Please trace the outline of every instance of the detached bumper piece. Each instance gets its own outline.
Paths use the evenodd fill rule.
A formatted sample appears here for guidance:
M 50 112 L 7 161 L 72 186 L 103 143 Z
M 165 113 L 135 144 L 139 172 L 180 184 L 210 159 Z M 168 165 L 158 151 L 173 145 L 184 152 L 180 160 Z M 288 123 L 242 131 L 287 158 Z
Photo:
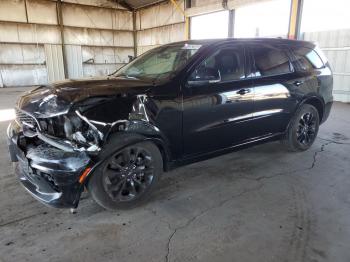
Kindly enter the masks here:
M 26 143 L 26 139 L 21 132 L 16 123 L 12 123 L 9 127 L 8 132 L 8 139 L 10 155 L 13 162 L 16 162 L 15 171 L 25 189 L 35 198 L 47 205 L 62 208 L 76 208 L 79 202 L 81 192 L 83 188 L 78 179 L 90 162 L 89 156 L 83 152 L 67 152 L 53 147 L 45 143 L 41 143 L 37 145 L 30 143 Z

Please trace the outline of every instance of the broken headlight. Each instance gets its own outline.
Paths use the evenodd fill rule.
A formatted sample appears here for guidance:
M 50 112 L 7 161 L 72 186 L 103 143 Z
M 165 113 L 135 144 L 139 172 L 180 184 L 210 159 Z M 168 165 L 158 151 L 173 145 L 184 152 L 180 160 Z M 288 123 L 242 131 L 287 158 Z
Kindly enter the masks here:
M 76 110 L 75 113 L 69 116 L 65 116 L 64 127 L 64 131 L 67 139 L 68 139 L 88 147 L 94 146 L 98 146 L 100 143 L 101 138 L 102 140 L 102 135 L 100 131 L 87 119 L 83 116 Z
M 98 150 L 100 142 L 103 137 L 101 132 L 87 119 L 83 116 L 77 111 L 68 114 L 46 119 L 40 123 L 45 133 L 54 137 L 68 140 L 76 144 L 79 149 L 85 149 L 89 151 L 94 151 Z

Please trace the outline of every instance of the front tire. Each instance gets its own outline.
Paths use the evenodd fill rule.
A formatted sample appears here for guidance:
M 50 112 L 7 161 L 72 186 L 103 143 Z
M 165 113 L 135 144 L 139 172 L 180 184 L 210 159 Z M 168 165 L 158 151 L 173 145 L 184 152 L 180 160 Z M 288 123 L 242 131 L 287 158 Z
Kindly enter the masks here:
M 290 150 L 296 152 L 300 151 L 304 151 L 310 148 L 314 142 L 317 136 L 319 127 L 319 114 L 316 108 L 309 104 L 303 104 L 296 113 L 291 122 L 287 130 L 286 137 L 284 143 L 288 148 Z
M 111 153 L 95 171 L 89 181 L 87 187 L 93 199 L 101 206 L 109 210 L 128 209 L 136 206 L 147 200 L 156 186 L 162 173 L 163 167 L 163 163 L 161 154 L 157 146 L 151 142 L 145 141 L 135 143 L 131 145 L 127 146 L 116 152 Z

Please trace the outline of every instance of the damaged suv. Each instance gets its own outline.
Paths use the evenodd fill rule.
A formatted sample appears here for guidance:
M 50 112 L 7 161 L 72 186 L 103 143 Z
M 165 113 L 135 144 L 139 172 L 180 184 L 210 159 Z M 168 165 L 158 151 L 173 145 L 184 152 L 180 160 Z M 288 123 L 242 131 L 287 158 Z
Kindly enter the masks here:
M 71 80 L 39 87 L 23 95 L 16 104 L 16 120 L 11 123 L 8 129 L 9 148 L 12 161 L 16 163 L 16 173 L 26 190 L 40 201 L 54 207 L 77 208 L 82 191 L 86 188 L 97 203 L 108 209 L 129 208 L 145 200 L 156 185 L 162 173 L 175 167 L 267 141 L 282 140 L 291 150 L 300 151 L 308 149 L 316 138 L 319 125 L 327 119 L 332 105 L 332 73 L 328 62 L 320 50 L 313 44 L 308 42 L 277 39 L 225 39 L 221 40 L 188 41 L 169 44 L 153 49 L 107 77 L 82 80 Z

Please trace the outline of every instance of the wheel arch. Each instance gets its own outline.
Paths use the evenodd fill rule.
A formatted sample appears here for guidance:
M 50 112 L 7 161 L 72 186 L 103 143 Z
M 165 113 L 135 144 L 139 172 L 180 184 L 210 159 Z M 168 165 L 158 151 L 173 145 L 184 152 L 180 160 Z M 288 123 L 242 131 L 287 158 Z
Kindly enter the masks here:
M 323 99 L 317 96 L 311 96 L 303 99 L 302 103 L 300 104 L 298 108 L 299 108 L 304 104 L 308 104 L 314 106 L 317 110 L 319 114 L 319 119 L 321 124 L 324 114 L 324 110 L 325 104 L 323 100 Z
M 322 119 L 324 115 L 324 112 L 325 104 L 322 98 L 321 98 L 316 95 L 311 95 L 313 96 L 308 96 L 303 98 L 299 103 L 295 109 L 289 122 L 287 126 L 286 127 L 285 131 L 286 133 L 290 125 L 292 125 L 294 120 L 294 117 L 298 112 L 304 104 L 309 104 L 315 107 L 317 110 L 319 114 L 319 119 L 321 124 L 322 123 Z
M 162 156 L 163 164 L 163 171 L 167 171 L 171 168 L 169 164 L 171 160 L 170 152 L 165 142 L 162 138 L 158 136 L 142 134 L 135 132 L 129 132 L 123 131 L 125 132 L 116 132 L 109 134 L 108 138 L 105 143 L 111 142 L 111 139 L 117 139 L 124 140 L 131 137 L 134 138 L 126 143 L 124 143 L 113 151 L 106 154 L 101 153 L 96 159 L 91 167 L 89 173 L 83 183 L 83 185 L 86 185 L 91 177 L 95 171 L 110 155 L 136 143 L 139 143 L 145 141 L 149 141 L 155 144 L 159 150 Z

